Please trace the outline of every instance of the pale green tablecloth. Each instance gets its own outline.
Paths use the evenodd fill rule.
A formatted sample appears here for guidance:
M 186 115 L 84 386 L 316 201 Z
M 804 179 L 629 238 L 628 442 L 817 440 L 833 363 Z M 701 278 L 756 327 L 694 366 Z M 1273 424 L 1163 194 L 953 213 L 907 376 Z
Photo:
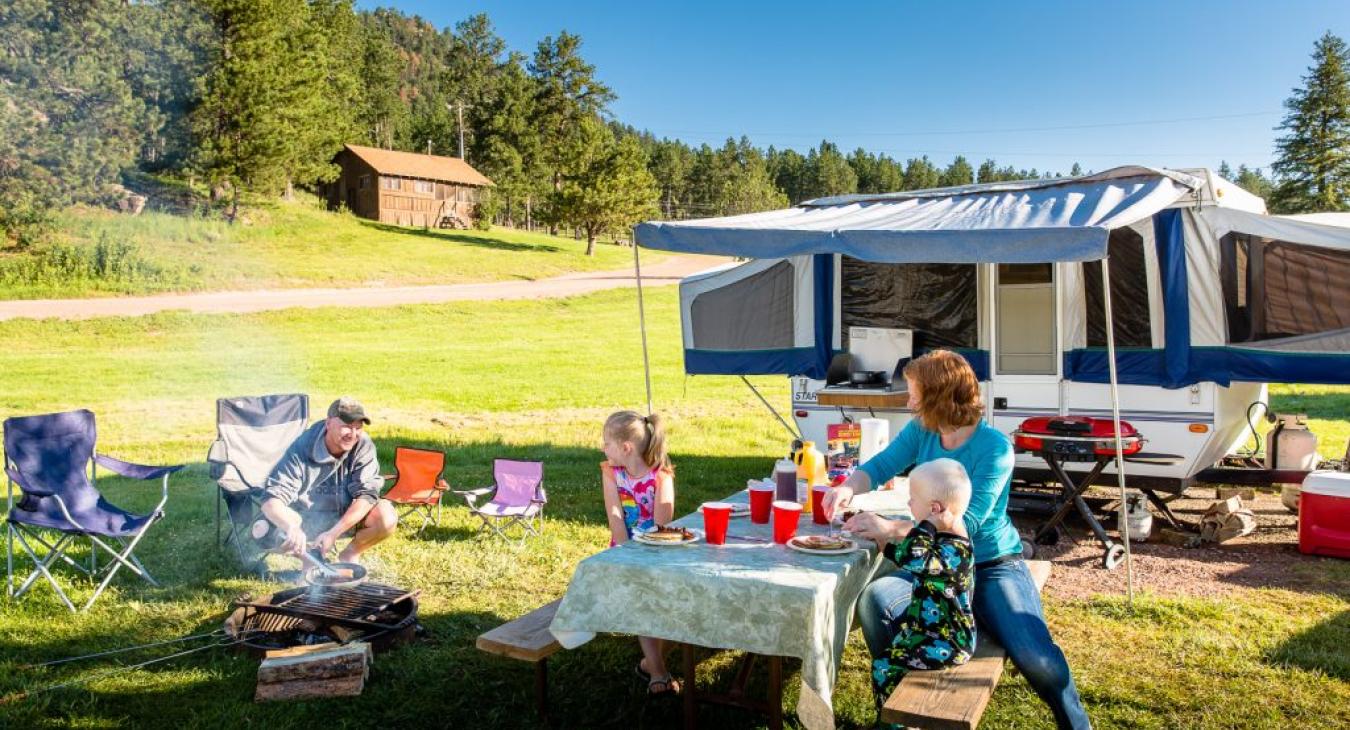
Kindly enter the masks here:
M 600 632 L 650 636 L 706 647 L 743 650 L 764 655 L 795 657 L 802 660 L 802 690 L 797 709 L 800 720 L 808 728 L 833 728 L 832 690 L 857 598 L 882 561 L 873 545 L 844 555 L 826 556 L 803 554 L 777 545 L 729 541 L 724 545 L 651 546 L 630 542 L 594 555 L 579 563 L 550 628 L 565 648 L 580 646 Z M 732 519 L 729 534 L 771 538 L 771 524 L 755 525 L 746 517 Z M 823 533 L 826 526 L 815 525 L 804 511 L 797 534 Z M 675 523 L 702 532 L 702 516 L 696 512 Z M 744 502 L 749 498 L 743 490 L 726 501 Z

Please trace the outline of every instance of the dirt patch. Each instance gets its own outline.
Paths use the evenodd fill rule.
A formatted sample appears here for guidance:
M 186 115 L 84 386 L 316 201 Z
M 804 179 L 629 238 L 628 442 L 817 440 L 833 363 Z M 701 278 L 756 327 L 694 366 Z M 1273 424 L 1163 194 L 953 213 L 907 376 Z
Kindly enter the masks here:
M 1208 544 L 1192 549 L 1151 542 L 1132 543 L 1135 590 L 1163 597 L 1219 597 L 1258 588 L 1276 588 L 1305 592 L 1333 593 L 1350 597 L 1350 561 L 1305 555 L 1298 551 L 1297 517 L 1281 505 L 1278 493 L 1257 493 L 1255 501 L 1243 503 L 1254 511 L 1259 525 L 1252 534 L 1218 545 Z M 1109 571 L 1101 567 L 1102 548 L 1080 520 L 1070 521 L 1064 537 L 1054 546 L 1037 546 L 1036 558 L 1050 560 L 1054 565 L 1054 575 L 1047 586 L 1046 593 L 1057 598 L 1085 598 L 1101 594 L 1123 594 L 1126 589 L 1125 565 Z M 1171 503 L 1172 509 L 1183 522 L 1196 523 L 1215 497 L 1213 487 L 1193 487 L 1186 496 Z M 1041 517 L 1020 515 L 1013 518 L 1023 536 L 1029 539 Z M 1116 539 L 1114 519 L 1102 523 Z M 1155 512 L 1154 532 L 1166 524 Z

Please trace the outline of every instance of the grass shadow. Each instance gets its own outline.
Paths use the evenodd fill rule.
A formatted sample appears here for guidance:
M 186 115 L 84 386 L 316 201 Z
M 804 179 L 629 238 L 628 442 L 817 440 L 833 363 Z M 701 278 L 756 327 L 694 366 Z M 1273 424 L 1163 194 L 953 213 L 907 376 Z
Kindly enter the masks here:
M 497 240 L 441 230 L 416 227 L 407 227 L 367 220 L 359 220 L 360 225 L 385 233 L 433 239 L 441 242 L 454 243 L 501 251 L 515 251 L 551 253 L 565 251 L 562 247 L 552 245 L 519 243 Z
M 1350 610 L 1346 610 L 1306 630 L 1292 636 L 1266 653 L 1264 658 L 1267 663 L 1282 667 L 1292 666 L 1309 671 L 1322 673 L 1342 681 L 1350 681 L 1350 653 L 1345 648 L 1350 645 Z

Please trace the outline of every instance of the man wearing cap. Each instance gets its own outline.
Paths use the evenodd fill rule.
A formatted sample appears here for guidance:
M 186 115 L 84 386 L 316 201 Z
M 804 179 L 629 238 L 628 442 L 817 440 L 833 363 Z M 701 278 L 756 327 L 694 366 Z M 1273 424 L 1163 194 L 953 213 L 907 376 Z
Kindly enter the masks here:
M 331 403 L 325 420 L 315 423 L 296 438 L 264 484 L 265 497 L 261 509 L 264 516 L 285 534 L 282 551 L 299 555 L 312 544 L 325 556 L 332 550 L 337 539 L 353 528 L 357 528 L 354 536 L 339 556 L 339 561 L 356 562 L 362 552 L 393 534 L 397 524 L 397 514 L 392 504 L 379 498 L 383 484 L 373 442 L 363 429 L 370 421 L 361 404 L 351 397 L 343 397 Z M 306 533 L 307 526 L 310 531 L 327 527 L 310 538 Z M 322 525 L 311 524 L 322 519 Z

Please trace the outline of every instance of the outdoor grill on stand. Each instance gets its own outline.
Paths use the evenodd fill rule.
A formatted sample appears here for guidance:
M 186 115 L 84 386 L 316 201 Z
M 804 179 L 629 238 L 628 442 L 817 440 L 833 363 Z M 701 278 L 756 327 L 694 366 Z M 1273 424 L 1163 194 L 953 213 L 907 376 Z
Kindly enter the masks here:
M 1116 450 L 1115 432 L 1112 420 L 1077 416 L 1027 418 L 1012 434 L 1015 451 L 1035 454 L 1045 460 L 1061 487 L 1057 508 L 1050 518 L 1038 527 L 1033 540 L 1039 546 L 1057 543 L 1065 519 L 1076 509 L 1103 546 L 1102 564 L 1107 569 L 1114 569 L 1124 557 L 1126 547 L 1111 538 L 1082 496 L 1115 458 Z M 1145 440 L 1130 423 L 1120 421 L 1122 455 L 1126 462 L 1148 464 L 1169 464 L 1181 460 L 1177 455 L 1143 453 L 1142 448 Z M 1150 489 L 1141 486 L 1140 491 L 1159 509 L 1165 519 L 1175 526 L 1181 526 L 1165 502 Z M 1091 462 L 1093 467 L 1076 481 L 1063 467 L 1066 462 Z
M 256 651 L 327 642 L 369 641 L 376 651 L 412 640 L 420 628 L 417 618 L 419 592 L 376 583 L 363 583 L 352 586 L 311 586 L 282 590 L 265 600 L 257 601 L 245 597 L 234 602 L 235 609 L 226 621 L 226 632 Z

